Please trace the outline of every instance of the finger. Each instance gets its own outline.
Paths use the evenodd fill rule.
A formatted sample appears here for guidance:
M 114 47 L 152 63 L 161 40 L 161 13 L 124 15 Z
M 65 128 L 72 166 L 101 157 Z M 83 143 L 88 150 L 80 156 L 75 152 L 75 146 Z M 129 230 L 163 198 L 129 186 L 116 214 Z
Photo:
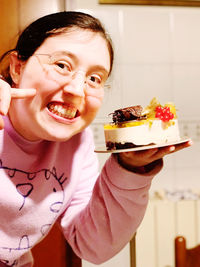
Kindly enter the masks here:
M 165 147 L 159 148 L 158 152 L 153 155 L 152 159 L 155 160 L 162 158 L 167 155 L 173 153 L 174 153 L 185 148 L 189 147 L 193 144 L 192 140 L 190 140 L 188 141 L 180 144 L 174 145 L 173 145 Z
M 150 156 L 154 154 L 158 151 L 158 148 L 154 148 L 150 149 L 146 149 L 137 151 L 121 152 L 128 157 L 137 156 L 139 157 Z
M 175 144 L 175 148 L 174 152 L 176 152 L 185 148 L 189 147 L 193 145 L 193 142 L 190 138 L 190 140 L 184 143 L 183 143 L 176 145 Z
M 180 144 L 164 147 L 165 148 L 160 148 L 160 149 L 158 153 L 162 153 L 165 154 L 174 153 L 185 148 L 189 147 L 193 144 L 192 140 L 190 140 L 188 141 Z
M 4 82 L 3 86 L 0 89 L 0 114 L 2 115 L 6 115 L 8 111 L 10 104 L 11 97 L 10 92 L 10 86 L 6 83 Z
M 157 149 L 153 149 L 149 150 L 137 151 L 124 152 L 120 153 L 122 158 L 125 159 L 127 159 L 129 161 L 134 161 L 136 164 L 140 162 L 144 162 L 145 163 L 147 159 L 153 155 L 155 152 L 156 154 Z
M 189 141 L 181 144 L 176 145 L 166 146 L 158 148 L 149 149 L 137 151 L 125 152 L 119 153 L 119 157 L 122 163 L 125 162 L 125 163 L 136 167 L 139 166 L 143 166 L 160 159 L 169 154 L 180 150 L 190 146 L 192 145 L 192 141 L 190 139 Z
M 134 166 L 143 166 L 153 161 L 153 159 L 152 159 L 154 155 L 158 150 L 158 148 L 155 148 L 146 150 L 138 151 L 134 151 L 118 153 L 120 154 L 119 157 L 121 160 L 121 161 L 126 163 L 127 164 Z
M 143 150 L 139 151 L 136 151 L 136 155 L 142 157 L 147 157 L 148 158 L 152 156 L 156 153 L 157 153 L 159 149 L 157 148 L 152 148 L 150 149 Z
M 36 95 L 36 89 L 32 88 L 23 89 L 15 88 L 11 88 L 11 97 L 14 98 L 22 98 L 31 97 Z
M 175 146 L 165 146 L 167 147 L 163 147 L 159 148 L 159 149 L 153 156 L 153 160 L 156 160 L 162 158 L 167 155 L 174 152 L 175 150 Z

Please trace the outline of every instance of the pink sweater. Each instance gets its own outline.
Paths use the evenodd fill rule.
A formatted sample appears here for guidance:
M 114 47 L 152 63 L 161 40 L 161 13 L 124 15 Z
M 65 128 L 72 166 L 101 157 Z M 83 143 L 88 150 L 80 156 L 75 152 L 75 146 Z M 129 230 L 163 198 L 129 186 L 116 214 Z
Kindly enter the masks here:
M 98 173 L 98 163 L 97 156 L 94 152 L 94 146 L 92 134 L 89 128 L 65 142 L 55 142 L 43 141 L 31 142 L 24 139 L 13 129 L 7 117 L 5 117 L 5 129 L 0 132 L 0 179 L 1 183 L 0 190 L 0 261 L 10 266 L 31 266 L 31 258 L 30 249 L 46 235 L 57 219 L 60 223 L 66 238 L 74 250 L 80 257 L 97 264 L 107 260 L 121 250 L 127 243 L 133 235 L 143 218 L 148 200 L 148 192 L 153 175 L 145 176 L 135 174 L 120 167 L 113 155 L 108 159 L 100 175 Z M 160 171 L 159 165 L 154 172 Z

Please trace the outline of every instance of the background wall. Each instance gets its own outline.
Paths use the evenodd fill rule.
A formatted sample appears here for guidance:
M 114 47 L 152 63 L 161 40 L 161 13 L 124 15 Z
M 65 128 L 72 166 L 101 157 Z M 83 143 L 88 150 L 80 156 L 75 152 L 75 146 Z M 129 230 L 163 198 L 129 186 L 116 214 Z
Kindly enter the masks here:
M 193 139 L 194 143 L 192 147 L 173 155 L 168 156 L 165 160 L 165 167 L 161 173 L 153 180 L 152 191 L 166 189 L 171 191 L 178 190 L 200 188 L 200 166 L 199 162 L 200 148 L 200 105 L 199 105 L 200 93 L 200 8 L 180 7 L 148 6 L 120 5 L 100 5 L 97 0 L 69 0 L 66 5 L 68 10 L 76 9 L 88 12 L 100 18 L 104 23 L 108 31 L 111 35 L 114 43 L 116 58 L 113 73 L 110 82 L 111 88 L 106 90 L 106 95 L 104 104 L 93 127 L 95 137 L 96 145 L 101 145 L 104 141 L 103 129 L 102 125 L 105 121 L 108 114 L 118 107 L 139 104 L 146 106 L 153 97 L 157 96 L 161 103 L 172 101 L 177 105 L 181 134 L 182 136 L 187 135 Z M 108 155 L 99 154 L 101 166 Z

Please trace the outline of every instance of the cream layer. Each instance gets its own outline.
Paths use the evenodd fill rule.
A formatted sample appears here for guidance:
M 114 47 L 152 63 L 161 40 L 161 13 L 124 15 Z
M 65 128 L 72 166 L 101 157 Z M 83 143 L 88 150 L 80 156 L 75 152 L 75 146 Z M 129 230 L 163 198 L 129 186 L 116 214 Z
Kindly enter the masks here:
M 169 142 L 179 141 L 180 139 L 179 129 L 178 124 L 178 120 L 173 120 L 171 124 L 167 126 L 167 124 L 158 119 L 156 119 L 151 122 L 153 123 L 148 123 L 130 127 L 126 127 L 120 128 L 122 127 L 112 129 L 108 129 L 104 128 L 105 140 L 107 142 L 112 142 L 121 143 L 123 144 L 127 142 L 130 142 L 136 145 L 141 145 L 156 144 L 160 144 L 164 143 Z

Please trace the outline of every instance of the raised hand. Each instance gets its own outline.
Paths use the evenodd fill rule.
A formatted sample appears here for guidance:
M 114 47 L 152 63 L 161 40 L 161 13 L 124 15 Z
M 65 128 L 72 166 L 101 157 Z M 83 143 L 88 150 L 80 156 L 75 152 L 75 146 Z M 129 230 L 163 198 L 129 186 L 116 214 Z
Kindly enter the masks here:
M 118 155 L 118 159 L 121 165 L 127 169 L 133 171 L 137 168 L 139 168 L 147 165 L 157 161 L 167 155 L 178 151 L 191 146 L 193 144 L 191 139 L 189 141 L 180 144 L 163 147 L 150 149 L 132 152 L 127 152 L 119 153 Z
M 11 99 L 14 98 L 22 98 L 33 97 L 36 93 L 36 89 L 32 88 L 23 89 L 15 88 L 11 88 L 9 84 L 3 80 L 1 78 L 0 80 L 0 115 L 5 115 L 7 114 L 10 106 Z M 4 125 L 2 117 L 0 116 L 0 129 L 3 129 Z

